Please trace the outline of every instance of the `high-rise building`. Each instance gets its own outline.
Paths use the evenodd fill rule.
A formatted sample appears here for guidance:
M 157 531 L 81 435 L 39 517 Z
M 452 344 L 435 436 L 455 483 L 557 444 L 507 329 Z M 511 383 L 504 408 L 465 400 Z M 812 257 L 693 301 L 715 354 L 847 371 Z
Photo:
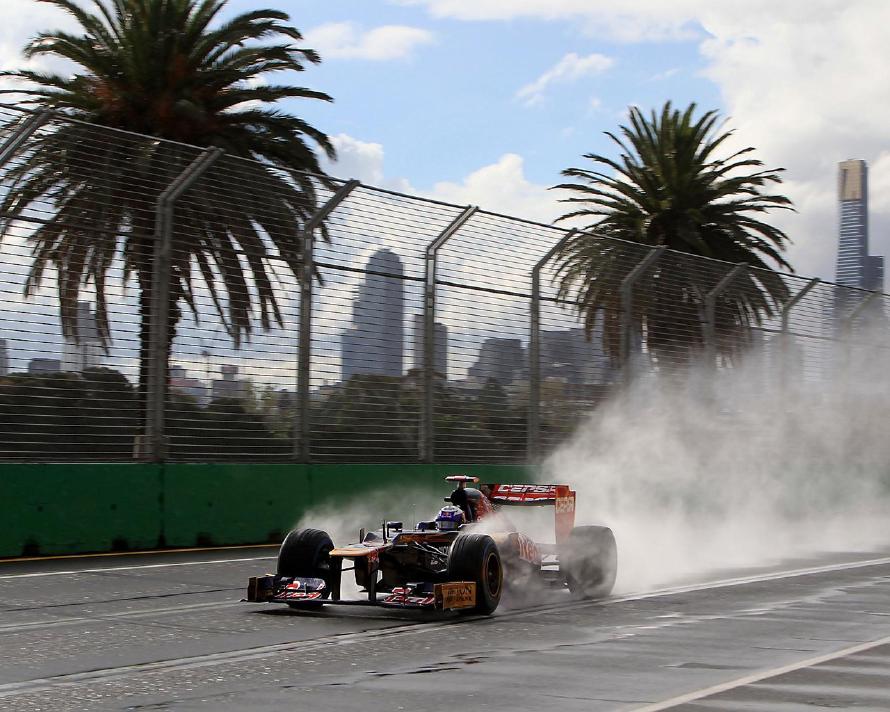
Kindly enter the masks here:
M 447 326 L 436 321 L 434 333 L 435 344 L 434 365 L 434 371 L 439 375 L 447 379 L 447 369 L 448 335 Z M 420 369 L 424 367 L 424 336 L 425 320 L 423 314 L 414 314 L 412 322 L 412 328 L 413 368 Z
M 7 341 L 4 339 L 0 339 L 0 377 L 7 376 L 9 372 L 9 358 Z
M 836 268 L 836 282 L 840 285 L 862 289 L 883 291 L 883 257 L 869 255 L 868 204 L 868 170 L 865 160 L 847 160 L 839 164 L 838 192 L 840 209 L 839 241 Z
M 352 325 L 341 336 L 341 364 L 342 380 L 346 381 L 357 374 L 373 374 L 391 376 L 401 376 L 403 372 L 404 338 L 404 297 L 403 266 L 399 257 L 389 249 L 380 249 L 371 256 L 366 267 L 368 273 L 359 288 L 357 297 L 353 303 Z
M 28 375 L 47 375 L 59 373 L 62 369 L 60 360 L 49 358 L 34 358 L 29 361 L 28 370 Z
M 103 352 L 103 346 L 99 333 L 98 323 L 91 304 L 85 301 L 78 301 L 77 308 L 74 336 L 64 340 L 61 363 L 62 370 L 69 372 L 80 372 L 100 365 Z
M 596 383 L 610 381 L 613 375 L 609 358 L 604 352 L 602 342 L 602 319 L 598 318 L 589 340 L 583 327 L 560 330 L 545 330 L 541 332 L 541 378 L 559 378 L 570 384 Z
M 492 379 L 501 385 L 510 385 L 516 380 L 521 379 L 527 372 L 527 367 L 525 351 L 519 339 L 509 338 L 487 338 L 481 345 L 476 363 L 469 367 L 468 374 L 471 379 L 483 384 Z

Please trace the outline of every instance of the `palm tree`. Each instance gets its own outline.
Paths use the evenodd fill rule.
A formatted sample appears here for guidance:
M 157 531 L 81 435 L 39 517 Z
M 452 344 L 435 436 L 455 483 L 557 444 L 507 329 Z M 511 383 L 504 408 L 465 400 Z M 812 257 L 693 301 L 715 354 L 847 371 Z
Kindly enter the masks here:
M 781 183 L 780 169 L 762 169 L 763 164 L 752 157 L 750 146 L 721 159 L 716 155 L 733 132 L 723 130 L 716 111 L 709 111 L 697 118 L 695 103 L 681 112 L 667 102 L 658 114 L 654 110 L 648 118 L 637 108 L 630 109 L 630 126 L 621 126 L 620 137 L 606 131 L 622 152 L 617 160 L 593 153 L 583 156 L 593 162 L 594 169 L 569 168 L 561 174 L 581 181 L 554 186 L 574 193 L 563 200 L 576 208 L 558 220 L 593 219 L 582 231 L 570 238 L 556 256 L 560 298 L 575 303 L 590 335 L 598 318 L 603 318 L 606 349 L 616 359 L 621 352 L 621 280 L 648 251 L 629 243 L 651 247 L 664 246 L 674 251 L 655 265 L 634 290 L 634 324 L 645 333 L 648 349 L 658 360 L 685 359 L 701 341 L 700 322 L 704 297 L 727 271 L 727 266 L 698 259 L 703 257 L 751 266 L 748 274 L 733 281 L 717 303 L 716 318 L 720 352 L 731 355 L 750 333 L 750 328 L 775 312 L 776 306 L 788 298 L 787 285 L 766 260 L 791 270 L 781 253 L 789 240 L 786 234 L 760 219 L 771 209 L 793 209 L 790 199 L 765 191 L 770 185 Z
M 333 158 L 335 152 L 327 136 L 298 117 L 274 108 L 284 99 L 332 100 L 327 94 L 298 86 L 265 83 L 265 76 L 275 72 L 300 72 L 321 60 L 315 51 L 297 46 L 302 38 L 285 13 L 268 9 L 253 10 L 224 21 L 220 17 L 227 0 L 42 0 L 72 15 L 80 26 L 76 34 L 59 31 L 41 33 L 23 50 L 26 59 L 47 55 L 77 64 L 77 72 L 68 76 L 25 69 L 2 74 L 25 83 L 26 104 L 55 111 L 59 120 L 37 135 L 6 176 L 12 184 L 0 203 L 0 238 L 17 222 L 51 205 L 51 215 L 29 237 L 34 255 L 25 294 L 38 290 L 49 268 L 56 268 L 64 336 L 76 339 L 76 304 L 81 288 L 93 285 L 102 339 L 110 341 L 105 288 L 115 265 L 123 265 L 123 282 L 135 278 L 140 300 L 140 393 L 145 396 L 151 314 L 155 202 L 166 186 L 198 153 L 189 146 L 216 147 L 225 152 L 222 166 L 199 181 L 176 209 L 168 329 L 172 340 L 185 303 L 197 316 L 196 281 L 201 280 L 237 347 L 258 324 L 264 329 L 283 322 L 269 255 L 274 253 L 297 275 L 302 262 L 300 226 L 316 207 L 318 179 L 297 170 L 321 174 L 316 148 Z M 150 135 L 163 141 L 150 141 L 124 132 Z M 93 123 L 121 131 L 99 131 Z

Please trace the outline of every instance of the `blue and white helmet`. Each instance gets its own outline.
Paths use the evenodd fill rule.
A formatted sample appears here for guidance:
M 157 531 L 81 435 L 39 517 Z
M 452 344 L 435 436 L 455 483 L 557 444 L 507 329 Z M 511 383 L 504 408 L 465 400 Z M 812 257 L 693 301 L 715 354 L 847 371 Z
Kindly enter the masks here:
M 465 516 L 462 510 L 458 507 L 451 505 L 447 505 L 440 510 L 436 518 L 437 529 L 445 531 L 458 529 L 461 525 L 465 523 Z

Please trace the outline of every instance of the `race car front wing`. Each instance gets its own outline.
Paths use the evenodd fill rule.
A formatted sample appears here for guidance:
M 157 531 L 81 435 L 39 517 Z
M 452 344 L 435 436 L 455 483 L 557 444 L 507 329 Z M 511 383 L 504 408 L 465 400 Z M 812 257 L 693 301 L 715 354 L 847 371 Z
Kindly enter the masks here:
M 249 578 L 247 596 L 247 602 L 296 604 L 307 603 L 320 603 L 340 605 L 372 605 L 404 609 L 455 610 L 473 608 L 476 604 L 476 582 L 460 581 L 440 583 L 408 583 L 404 586 L 395 588 L 390 592 L 359 600 L 345 600 L 331 596 L 324 579 L 270 575 Z

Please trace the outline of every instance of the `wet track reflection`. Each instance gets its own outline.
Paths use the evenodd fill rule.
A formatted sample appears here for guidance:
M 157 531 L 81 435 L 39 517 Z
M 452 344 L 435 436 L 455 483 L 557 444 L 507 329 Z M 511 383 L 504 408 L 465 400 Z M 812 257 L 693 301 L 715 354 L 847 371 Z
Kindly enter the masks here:
M 506 607 L 487 619 L 358 608 L 330 608 L 314 613 L 239 602 L 247 577 L 273 567 L 270 549 L 247 550 L 0 564 L 0 708 L 7 710 L 95 710 L 114 709 L 237 710 L 245 709 L 432 710 L 466 706 L 520 710 L 554 706 L 569 710 L 744 709 L 765 710 L 829 708 L 890 709 L 890 560 L 885 553 L 830 555 L 758 570 L 716 572 L 704 580 L 681 582 L 666 590 L 620 594 L 600 602 L 573 602 L 557 591 L 536 606 Z

